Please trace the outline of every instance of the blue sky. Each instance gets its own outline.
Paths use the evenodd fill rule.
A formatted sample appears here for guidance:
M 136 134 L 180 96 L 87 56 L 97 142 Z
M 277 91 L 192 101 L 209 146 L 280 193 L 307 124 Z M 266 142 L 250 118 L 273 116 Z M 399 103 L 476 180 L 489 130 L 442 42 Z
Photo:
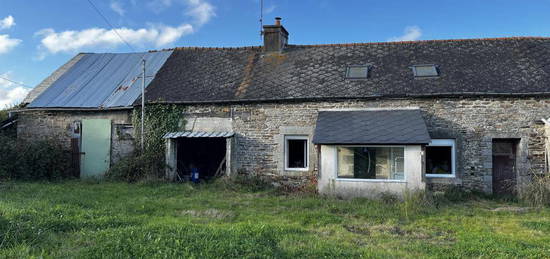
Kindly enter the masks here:
M 466 38 L 522 36 L 550 36 L 550 0 L 463 0 L 459 1 L 443 0 L 434 1 L 350 0 L 345 1 L 329 0 L 264 0 L 264 24 L 272 24 L 275 16 L 283 16 L 283 24 L 290 33 L 290 44 L 311 44 Z M 34 86 L 78 52 L 131 52 L 130 47 L 120 41 L 109 26 L 86 0 L 0 0 L 0 76 L 30 86 Z M 239 46 L 260 45 L 259 26 L 259 0 L 91 0 L 101 12 L 133 48 L 138 51 L 183 46 Z M 19 102 L 29 89 L 0 78 L 0 108 Z

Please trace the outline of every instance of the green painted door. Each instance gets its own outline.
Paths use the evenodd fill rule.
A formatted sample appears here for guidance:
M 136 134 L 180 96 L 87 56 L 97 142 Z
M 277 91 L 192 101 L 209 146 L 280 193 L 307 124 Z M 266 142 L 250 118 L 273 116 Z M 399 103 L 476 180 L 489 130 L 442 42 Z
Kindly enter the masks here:
M 109 167 L 110 161 L 111 131 L 111 121 L 108 119 L 84 119 L 82 122 L 82 142 L 81 149 L 82 155 L 81 174 L 81 178 L 94 177 L 102 177 Z

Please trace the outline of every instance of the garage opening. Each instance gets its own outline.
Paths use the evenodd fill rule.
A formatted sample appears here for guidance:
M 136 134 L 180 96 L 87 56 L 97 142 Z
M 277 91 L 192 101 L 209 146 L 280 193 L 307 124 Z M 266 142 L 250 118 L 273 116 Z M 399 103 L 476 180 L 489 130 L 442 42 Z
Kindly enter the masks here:
M 226 152 L 226 138 L 179 138 L 177 141 L 177 161 L 178 173 L 180 177 L 189 178 L 194 167 L 199 173 L 199 179 L 204 180 L 209 180 L 217 176 L 223 175 L 226 170 L 225 160 Z
M 231 174 L 231 148 L 233 141 L 234 132 L 181 131 L 183 132 L 174 132 L 166 133 L 164 137 L 166 140 L 166 178 L 176 181 L 186 181 L 191 180 L 192 172 L 198 173 L 199 180 L 209 180 L 216 177 Z

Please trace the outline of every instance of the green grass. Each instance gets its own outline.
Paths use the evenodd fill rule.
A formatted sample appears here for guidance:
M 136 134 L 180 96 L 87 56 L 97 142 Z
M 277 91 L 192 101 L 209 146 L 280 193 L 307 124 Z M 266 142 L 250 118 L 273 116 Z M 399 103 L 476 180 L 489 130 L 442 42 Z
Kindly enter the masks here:
M 159 258 L 252 257 L 256 258 L 275 257 L 331 258 L 340 257 L 446 257 L 525 257 L 538 258 L 550 256 L 550 209 L 512 210 L 492 210 L 499 207 L 514 206 L 518 204 L 481 199 L 442 205 L 438 208 L 424 207 L 410 209 L 410 204 L 386 204 L 365 199 L 343 200 L 306 195 L 281 195 L 271 190 L 253 191 L 229 187 L 220 183 L 208 185 L 97 183 L 86 182 L 34 183 L 7 182 L 0 185 L 0 257 L 53 257 L 126 258 L 155 257 Z

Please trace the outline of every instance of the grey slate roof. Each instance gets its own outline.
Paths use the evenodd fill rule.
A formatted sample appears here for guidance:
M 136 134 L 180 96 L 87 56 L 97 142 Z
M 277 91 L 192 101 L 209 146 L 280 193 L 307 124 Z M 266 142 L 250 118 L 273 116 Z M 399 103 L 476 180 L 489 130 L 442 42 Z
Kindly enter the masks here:
M 171 55 L 172 51 L 159 51 L 157 52 L 129 53 L 101 53 L 97 54 L 93 53 L 80 54 L 74 58 L 75 62 L 68 67 L 65 72 L 58 75 L 54 71 L 54 77 L 47 87 L 26 107 L 31 108 L 103 108 L 130 107 L 141 94 L 142 59 L 146 59 L 146 78 L 145 86 L 147 87 L 167 58 Z
M 515 38 L 448 40 L 321 45 L 290 45 L 281 53 L 264 53 L 260 47 L 227 48 L 177 48 L 148 87 L 146 97 L 149 102 L 176 103 L 228 102 L 358 98 L 493 95 L 527 95 L 550 94 L 550 38 L 524 37 Z M 410 66 L 417 64 L 435 64 L 439 66 L 441 76 L 437 78 L 414 79 Z M 368 64 L 373 64 L 367 80 L 343 79 L 347 65 Z
M 411 109 L 409 110 L 380 110 L 358 111 L 321 111 L 319 112 L 313 139 L 313 143 L 318 144 L 428 144 L 430 141 L 430 137 L 420 111 Z

